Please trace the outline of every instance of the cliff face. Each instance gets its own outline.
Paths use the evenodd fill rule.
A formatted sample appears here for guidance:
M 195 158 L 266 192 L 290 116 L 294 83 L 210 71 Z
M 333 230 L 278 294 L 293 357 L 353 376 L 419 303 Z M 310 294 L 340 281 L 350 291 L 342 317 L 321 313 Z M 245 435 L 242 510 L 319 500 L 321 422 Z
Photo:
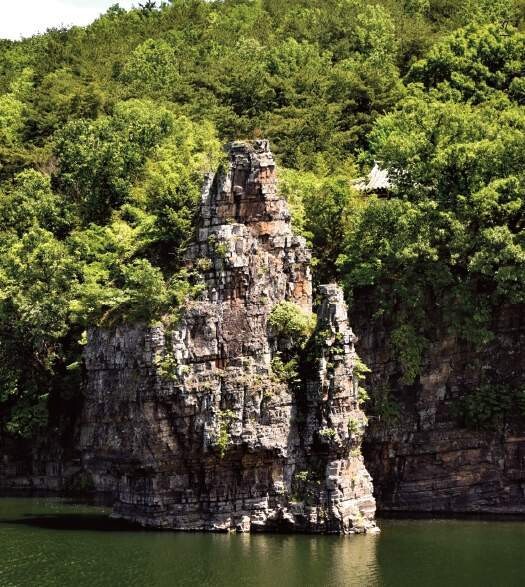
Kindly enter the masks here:
M 389 393 L 383 398 L 390 406 L 383 417 L 371 418 L 365 441 L 364 449 L 367 466 L 376 480 L 376 497 L 381 511 L 409 511 L 455 513 L 470 512 L 520 514 L 525 513 L 525 419 L 519 394 L 511 403 L 508 390 L 523 390 L 525 359 L 525 321 L 522 307 L 500 308 L 491 326 L 495 336 L 491 344 L 480 350 L 449 337 L 433 343 L 426 354 L 421 376 L 413 386 L 401 384 L 399 370 L 389 351 L 385 335 L 380 329 L 372 330 L 364 324 L 358 331 L 361 337 L 359 352 L 372 370 L 368 387 L 376 394 Z M 483 415 L 494 411 L 494 418 L 479 426 L 470 424 L 461 417 L 462 408 L 469 397 L 473 409 Z M 487 398 L 476 392 L 491 381 Z
M 52 431 L 37 438 L 30 439 L 20 439 L 8 438 L 0 436 L 0 492 L 9 494 L 28 491 L 35 492 L 75 492 L 86 487 L 82 485 L 84 481 L 80 464 L 80 456 L 72 438 L 62 439 L 55 436 Z
M 244 531 L 274 529 L 346 533 L 372 529 L 375 508 L 371 480 L 363 464 L 360 445 L 366 419 L 359 407 L 353 376 L 355 338 L 349 327 L 342 293 L 335 285 L 321 286 L 317 330 L 299 362 L 299 382 L 280 381 L 272 368 L 272 359 L 290 350 L 290 341 L 269 327 L 270 310 L 285 300 L 310 313 L 312 300 L 309 253 L 302 238 L 293 235 L 286 203 L 277 195 L 274 162 L 266 141 L 233 144 L 226 171 L 209 177 L 204 188 L 198 237 L 187 252 L 188 263 L 201 269 L 206 288 L 201 298 L 186 305 L 175 327 L 142 326 L 90 331 L 85 356 L 88 378 L 81 434 L 82 463 L 90 471 L 97 489 L 115 492 L 114 514 L 147 526 L 191 529 Z

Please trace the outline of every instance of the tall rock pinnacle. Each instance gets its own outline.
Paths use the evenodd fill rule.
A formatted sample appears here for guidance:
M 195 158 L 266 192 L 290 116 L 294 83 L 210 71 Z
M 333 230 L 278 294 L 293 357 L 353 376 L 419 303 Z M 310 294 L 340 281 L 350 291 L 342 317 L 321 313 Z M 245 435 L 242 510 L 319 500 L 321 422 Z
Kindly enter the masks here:
M 193 530 L 293 530 L 313 532 L 347 533 L 375 529 L 371 479 L 364 466 L 359 446 L 366 419 L 359 406 L 353 370 L 356 357 L 342 292 L 336 285 L 321 286 L 317 329 L 292 362 L 296 367 L 295 377 L 283 377 L 276 366 L 292 352 L 289 339 L 270 325 L 272 312 L 278 307 L 295 308 L 307 317 L 312 308 L 311 256 L 302 238 L 293 234 L 286 202 L 278 195 L 274 161 L 266 140 L 231 144 L 226 169 L 208 177 L 204 185 L 198 234 L 186 253 L 187 264 L 200 269 L 205 287 L 200 299 L 187 303 L 175 327 L 121 326 L 111 330 L 92 329 L 85 354 L 88 377 L 81 443 L 84 463 L 98 489 L 110 491 L 114 497 L 114 514 L 146 526 Z

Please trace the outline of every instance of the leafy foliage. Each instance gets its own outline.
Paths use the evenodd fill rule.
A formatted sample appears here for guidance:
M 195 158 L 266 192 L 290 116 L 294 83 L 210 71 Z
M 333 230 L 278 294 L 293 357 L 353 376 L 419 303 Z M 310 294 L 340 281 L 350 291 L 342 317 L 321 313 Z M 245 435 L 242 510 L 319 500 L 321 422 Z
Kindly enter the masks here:
M 238 416 L 233 410 L 220 410 L 218 420 L 219 425 L 218 430 L 218 434 L 215 443 L 221 459 L 225 456 L 230 444 L 230 437 L 229 430 L 231 422 Z
M 348 161 L 338 175 L 326 175 L 327 170 L 322 168 L 322 160 L 319 168 L 316 172 L 305 172 L 294 170 L 284 170 L 280 175 L 282 192 L 290 204 L 295 229 L 306 238 L 309 245 L 313 247 L 316 270 L 315 277 L 318 283 L 328 282 L 338 274 L 336 262 L 341 253 L 345 235 L 350 229 L 358 213 L 366 204 L 365 199 L 357 193 L 349 178 L 356 175 L 355 165 Z
M 463 397 L 455 406 L 458 415 L 468 427 L 479 429 L 494 429 L 501 426 L 507 418 L 517 415 L 524 415 L 524 389 L 501 384 L 485 383 Z
M 293 302 L 283 301 L 277 304 L 273 307 L 268 320 L 269 325 L 278 337 L 287 338 L 291 339 L 294 346 L 301 347 L 312 334 L 316 325 L 316 318 L 315 314 L 309 313 Z
M 272 359 L 271 364 L 271 368 L 278 381 L 285 383 L 292 384 L 298 380 L 298 361 L 295 357 L 285 362 L 278 353 Z
M 62 191 L 79 207 L 81 216 L 84 223 L 105 221 L 113 209 L 118 208 L 128 200 L 133 181 L 137 179 L 137 173 L 143 168 L 147 156 L 171 132 L 172 118 L 167 109 L 160 109 L 150 102 L 129 101 L 117 104 L 114 115 L 110 117 L 104 117 L 92 122 L 83 119 L 72 121 L 57 134 L 55 151 L 60 165 L 57 181 Z
M 426 88 L 435 88 L 445 95 L 450 95 L 458 99 L 472 103 L 480 103 L 501 92 L 507 93 L 511 98 L 522 104 L 525 98 L 523 94 L 523 72 L 525 65 L 525 36 L 521 33 L 493 24 L 482 26 L 471 25 L 454 33 L 432 47 L 427 56 L 413 65 L 408 75 L 408 80 L 423 83 Z

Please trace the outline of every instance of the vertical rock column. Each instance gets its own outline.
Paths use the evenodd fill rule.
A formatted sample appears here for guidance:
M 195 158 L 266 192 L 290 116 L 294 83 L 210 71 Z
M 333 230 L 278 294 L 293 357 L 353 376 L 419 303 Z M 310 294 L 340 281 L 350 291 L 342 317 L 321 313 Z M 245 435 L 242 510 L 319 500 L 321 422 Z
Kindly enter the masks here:
M 354 374 L 354 369 L 357 358 L 354 347 L 356 338 L 348 324 L 347 310 L 342 291 L 336 284 L 319 286 L 320 302 L 316 331 L 308 347 L 301 371 L 304 382 L 300 391 L 304 395 L 297 398 L 299 419 L 298 434 L 302 441 L 302 450 L 297 460 L 294 482 L 296 490 L 296 502 L 293 509 L 297 519 L 301 514 L 309 525 L 317 531 L 339 533 L 377 531 L 374 522 L 375 502 L 372 496 L 372 480 L 365 467 L 360 449 L 362 437 L 367 423 L 366 417 L 360 407 L 358 395 L 358 381 Z

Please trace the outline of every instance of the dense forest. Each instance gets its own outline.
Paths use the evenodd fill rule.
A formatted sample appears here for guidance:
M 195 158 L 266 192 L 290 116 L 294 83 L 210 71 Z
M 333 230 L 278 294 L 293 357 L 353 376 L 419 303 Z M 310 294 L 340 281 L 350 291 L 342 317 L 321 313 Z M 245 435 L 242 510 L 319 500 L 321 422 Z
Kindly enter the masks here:
M 176 320 L 177 309 L 200 290 L 199 271 L 183 266 L 183 251 L 193 233 L 203 174 L 222 163 L 225 141 L 269 137 L 279 164 L 280 187 L 293 211 L 295 229 L 306 237 L 314 252 L 316 282 L 341 281 L 350 304 L 365 299 L 370 320 L 388 320 L 391 346 L 409 383 L 417 377 L 425 347 L 438 328 L 482 346 L 491 339 L 490 320 L 494 307 L 524 302 L 525 254 L 524 211 L 525 171 L 525 2 L 507 0 L 174 0 L 161 4 L 149 1 L 128 12 L 115 5 L 90 26 L 57 29 L 17 42 L 0 40 L 0 432 L 29 437 L 48 424 L 48 414 L 75 408 L 81 393 L 83 347 L 87 326 L 139 321 Z M 356 179 L 365 176 L 376 162 L 388 171 L 392 186 L 388 195 L 356 191 Z

